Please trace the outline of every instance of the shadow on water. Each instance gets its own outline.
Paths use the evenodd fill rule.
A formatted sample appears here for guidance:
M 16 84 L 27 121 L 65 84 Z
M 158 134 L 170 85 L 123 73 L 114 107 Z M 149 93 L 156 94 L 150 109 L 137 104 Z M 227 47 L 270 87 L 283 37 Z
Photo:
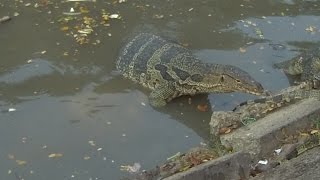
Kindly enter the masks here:
M 209 140 L 209 128 L 208 124 L 209 124 L 212 112 L 212 107 L 209 100 L 208 95 L 202 94 L 204 95 L 188 96 L 184 96 L 177 98 L 173 100 L 164 107 L 153 109 L 165 114 L 169 115 L 170 119 L 175 120 L 196 132 L 198 136 L 202 137 L 205 141 Z M 135 84 L 128 80 L 124 79 L 120 76 L 116 76 L 106 83 L 96 87 L 95 92 L 99 94 L 102 93 L 128 92 L 134 89 L 137 89 L 143 92 L 146 96 L 141 102 L 145 106 L 150 106 L 147 101 L 147 95 L 151 92 L 139 86 L 139 85 Z M 200 105 L 206 107 L 202 110 L 197 107 Z M 110 86 L 111 83 L 114 86 Z M 116 84 L 120 81 L 121 83 Z M 143 102 L 146 101 L 146 103 Z
M 293 58 L 302 50 L 317 44 L 320 40 L 319 31 L 319 1 L 279 0 L 256 1 L 212 0 L 168 0 L 164 1 L 152 0 L 127 1 L 123 3 L 111 1 L 82 2 L 78 3 L 44 0 L 31 2 L 13 1 L 0 1 L 0 17 L 8 15 L 13 19 L 6 23 L 0 24 L 0 140 L 2 144 L 0 151 L 0 179 L 14 180 L 20 179 L 117 179 L 124 174 L 120 170 L 120 166 L 140 162 L 143 169 L 149 169 L 179 151 L 184 151 L 207 140 L 209 135 L 208 123 L 213 110 L 230 110 L 238 103 L 255 96 L 240 93 L 203 95 L 191 97 L 191 105 L 188 97 L 182 97 L 175 100 L 162 109 L 154 109 L 149 106 L 147 97 L 150 92 L 131 82 L 124 79 L 115 72 L 115 61 L 125 38 L 139 31 L 153 31 L 188 46 L 199 58 L 207 62 L 231 64 L 246 70 L 268 90 L 277 91 L 289 85 L 288 79 L 281 70 L 272 68 L 273 64 Z M 85 15 L 96 20 L 89 43 L 81 45 L 75 39 L 80 26 L 75 20 L 70 23 L 63 23 L 58 19 L 65 18 L 62 12 L 69 12 L 71 7 L 89 11 L 77 17 L 82 24 Z M 102 19 L 103 13 L 120 15 L 122 19 L 109 19 L 106 24 Z M 197 105 L 209 105 L 206 112 L 199 111 Z M 62 157 L 52 158 L 52 154 L 62 154 Z
M 202 138 L 206 141 L 210 140 L 209 139 L 210 130 L 208 125 L 210 121 L 212 112 L 212 108 L 209 100 L 207 95 L 196 95 L 198 96 L 189 97 L 189 96 L 178 98 L 172 102 L 167 105 L 166 107 L 161 109 L 160 112 L 166 113 L 167 114 L 175 120 L 196 132 L 198 136 Z M 202 110 L 197 107 L 198 105 L 206 107 Z

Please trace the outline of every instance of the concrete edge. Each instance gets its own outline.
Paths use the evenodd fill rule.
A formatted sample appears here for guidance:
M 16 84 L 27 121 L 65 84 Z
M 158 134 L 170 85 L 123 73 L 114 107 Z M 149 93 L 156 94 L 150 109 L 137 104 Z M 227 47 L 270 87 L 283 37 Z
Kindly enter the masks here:
M 197 179 L 197 180 L 220 179 L 249 179 L 250 167 L 253 162 L 271 153 L 283 143 L 280 139 L 284 138 L 283 130 L 285 129 L 286 135 L 292 135 L 298 132 L 311 127 L 312 123 L 311 119 L 320 116 L 320 101 L 309 99 L 283 108 L 275 112 L 270 114 L 254 123 L 244 127 L 242 127 L 229 134 L 221 136 L 221 141 L 227 145 L 230 145 L 238 152 L 224 156 L 192 168 L 184 172 L 178 173 L 167 178 L 164 180 L 192 180 Z
M 320 115 L 320 101 L 309 99 L 308 100 L 302 101 L 279 110 L 261 119 L 256 122 L 245 127 L 242 127 L 236 130 L 232 133 L 221 136 L 221 141 L 223 144 L 230 145 L 237 151 L 243 150 L 250 153 L 251 155 L 263 157 L 272 152 L 282 144 L 281 139 L 285 139 L 283 130 L 285 131 L 285 135 L 292 135 L 298 132 L 311 127 L 312 123 L 311 118 L 315 115 Z
M 201 164 L 183 172 L 175 174 L 169 177 L 163 180 L 194 180 L 225 179 L 246 179 L 249 177 L 251 160 L 250 154 L 242 152 L 235 152 L 237 153 L 230 154 L 208 162 Z

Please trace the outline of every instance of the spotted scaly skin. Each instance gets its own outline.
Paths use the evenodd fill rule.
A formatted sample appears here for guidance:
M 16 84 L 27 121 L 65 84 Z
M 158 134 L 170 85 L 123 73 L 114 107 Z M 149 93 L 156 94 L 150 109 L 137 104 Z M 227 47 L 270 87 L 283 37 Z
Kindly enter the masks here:
M 300 75 L 301 77 L 301 81 L 304 82 L 311 84 L 312 88 L 318 89 L 320 85 L 320 47 L 316 47 L 309 50 L 290 60 L 275 64 L 274 66 L 277 68 L 283 69 L 285 73 L 292 75 Z
M 301 80 L 300 85 L 295 87 L 290 88 L 294 90 L 290 91 L 284 91 L 279 94 L 272 96 L 264 98 L 260 98 L 248 101 L 242 102 L 239 106 L 234 109 L 236 109 L 241 106 L 252 103 L 263 103 L 267 102 L 282 103 L 286 101 L 290 101 L 311 98 L 320 100 L 320 47 L 316 47 L 304 52 L 298 56 L 293 58 L 290 60 L 275 64 L 274 67 L 281 69 L 286 73 L 290 75 L 301 75 Z
M 213 64 L 205 63 L 196 58 L 189 50 L 176 43 L 171 42 L 153 34 L 145 33 L 141 33 L 136 36 L 127 43 L 122 49 L 116 64 L 117 69 L 127 78 L 146 87 L 152 91 L 149 97 L 150 104 L 155 107 L 160 107 L 165 105 L 174 98 L 184 95 L 192 95 L 204 93 L 222 93 L 238 91 L 258 95 L 264 92 L 261 84 L 256 81 L 246 72 L 236 67 L 229 65 Z

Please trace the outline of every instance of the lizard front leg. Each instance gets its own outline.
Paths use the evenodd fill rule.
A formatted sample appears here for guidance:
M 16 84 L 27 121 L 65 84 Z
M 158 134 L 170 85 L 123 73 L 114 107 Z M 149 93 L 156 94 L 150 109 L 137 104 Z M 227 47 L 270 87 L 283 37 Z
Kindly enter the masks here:
M 149 100 L 150 104 L 154 107 L 160 107 L 164 106 L 178 94 L 175 87 L 173 83 L 163 83 L 161 84 L 153 90 L 149 96 Z

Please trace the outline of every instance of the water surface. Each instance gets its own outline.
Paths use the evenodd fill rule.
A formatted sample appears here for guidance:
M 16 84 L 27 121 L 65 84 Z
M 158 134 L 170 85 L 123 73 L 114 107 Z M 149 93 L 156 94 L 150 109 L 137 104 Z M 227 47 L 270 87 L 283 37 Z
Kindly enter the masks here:
M 319 41 L 319 11 L 320 3 L 313 1 L 278 0 L 258 1 L 204 0 L 200 1 L 184 0 L 168 0 L 164 1 L 150 0 L 129 0 L 123 3 L 112 3 L 115 1 L 80 2 L 77 6 L 74 2 L 48 1 L 4 1 L 0 1 L 0 17 L 7 15 L 12 16 L 12 20 L 6 23 L 0 24 L 0 140 L 0 179 L 13 180 L 26 179 L 77 179 L 81 180 L 98 179 L 113 180 L 125 176 L 125 172 L 120 171 L 120 165 L 131 165 L 135 162 L 141 163 L 143 169 L 149 169 L 164 161 L 168 157 L 179 151 L 183 152 L 190 148 L 208 140 L 209 131 L 208 124 L 213 110 L 231 110 L 237 103 L 255 96 L 238 93 L 205 95 L 192 97 L 190 105 L 187 96 L 175 100 L 162 110 L 153 109 L 148 103 L 147 97 L 150 92 L 122 78 L 115 70 L 115 63 L 119 49 L 123 44 L 123 39 L 132 33 L 146 30 L 165 35 L 188 46 L 198 57 L 207 62 L 229 64 L 235 65 L 247 71 L 267 89 L 271 91 L 277 91 L 289 85 L 287 77 L 279 70 L 273 69 L 272 65 L 277 62 L 287 60 L 297 55 L 301 49 L 308 48 Z M 68 12 L 72 6 L 76 11 L 81 7 L 87 7 L 88 13 L 78 18 L 91 17 L 97 21 L 88 44 L 78 44 L 73 36 L 78 33 L 74 28 L 78 23 L 62 23 L 58 20 L 65 17 L 62 12 Z M 119 14 L 122 19 L 108 19 L 107 26 L 101 25 L 103 11 L 107 14 Z M 209 104 L 209 112 L 201 112 L 196 109 L 198 104 Z M 63 157 L 49 158 L 59 154 Z M 69 30 L 60 30 L 68 25 Z M 20 13 L 15 18 L 14 13 Z

